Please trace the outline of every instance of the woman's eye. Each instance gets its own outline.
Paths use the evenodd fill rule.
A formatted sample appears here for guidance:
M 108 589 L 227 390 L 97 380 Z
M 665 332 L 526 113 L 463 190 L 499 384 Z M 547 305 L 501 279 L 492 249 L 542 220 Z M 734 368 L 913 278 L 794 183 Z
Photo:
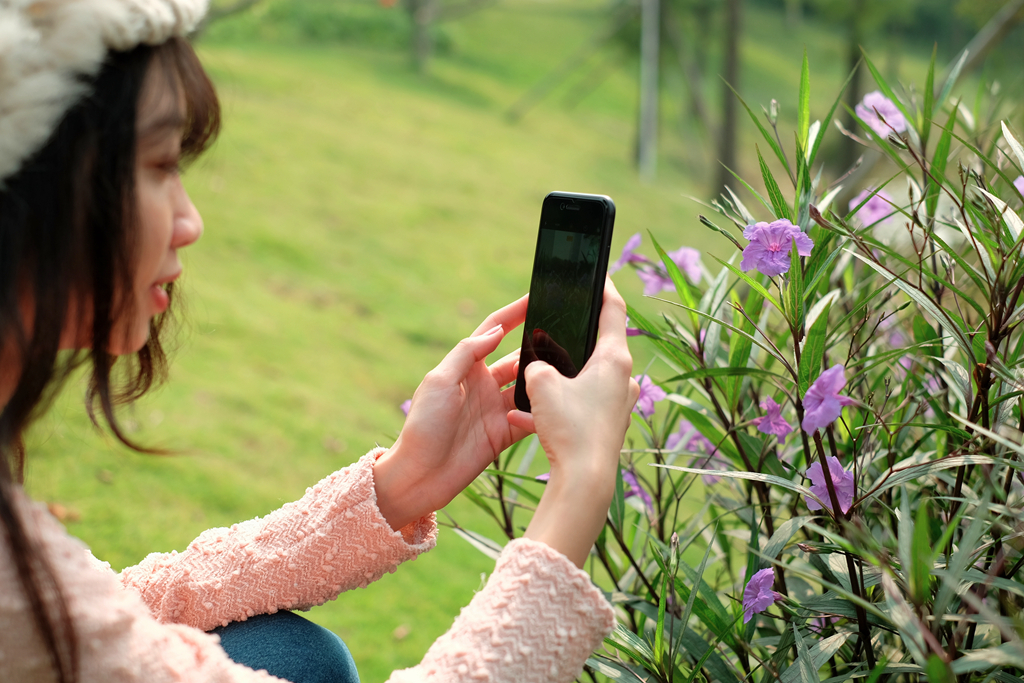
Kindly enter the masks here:
M 161 162 L 156 165 L 159 170 L 170 175 L 178 175 L 181 171 L 180 159 L 176 158 L 168 159 Z

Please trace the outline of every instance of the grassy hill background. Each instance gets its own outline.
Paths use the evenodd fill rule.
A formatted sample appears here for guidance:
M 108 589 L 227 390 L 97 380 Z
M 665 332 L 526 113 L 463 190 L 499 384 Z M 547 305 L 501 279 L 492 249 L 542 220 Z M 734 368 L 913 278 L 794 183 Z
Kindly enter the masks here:
M 658 179 L 640 184 L 631 162 L 634 135 L 636 66 L 625 56 L 583 100 L 566 105 L 570 82 L 515 125 L 504 119 L 506 107 L 603 26 L 606 5 L 594 0 L 510 0 L 447 26 L 444 45 L 426 78 L 414 74 L 395 31 L 402 16 L 371 3 L 351 3 L 365 24 L 343 40 L 317 38 L 293 18 L 274 17 L 284 3 L 264 3 L 264 9 L 213 26 L 197 47 L 224 100 L 224 133 L 213 150 L 186 173 L 186 183 L 207 224 L 204 238 L 184 254 L 181 318 L 169 385 L 124 412 L 134 436 L 144 444 L 172 449 L 177 455 L 158 457 L 129 453 L 92 429 L 81 407 L 82 386 L 74 381 L 30 436 L 27 486 L 34 497 L 64 505 L 68 527 L 117 569 L 136 563 L 148 552 L 182 548 L 202 530 L 265 514 L 378 444 L 390 444 L 402 426 L 399 406 L 433 365 L 490 311 L 526 292 L 540 201 L 552 189 L 606 193 L 618 206 L 614 253 L 632 233 L 651 231 L 667 246 L 687 245 L 726 256 L 728 245 L 697 223 L 698 206 L 684 195 L 706 196 L 714 162 L 701 135 L 676 124 L 683 99 L 667 75 Z M 445 528 L 438 549 L 365 590 L 353 591 L 309 615 L 345 638 L 366 681 L 384 680 L 392 669 L 414 665 L 480 585 L 493 564 Z M 780 14 L 754 6 L 747 14 L 741 91 L 754 108 L 776 97 L 783 105 L 783 123 L 794 113 L 800 55 L 806 45 L 812 62 L 812 115 L 824 116 L 842 80 L 841 40 L 813 22 L 789 32 Z M 497 536 L 468 502 L 458 499 L 449 511 L 466 526 Z M 907 80 L 922 82 L 926 64 L 919 54 L 904 54 L 898 64 Z M 639 303 L 641 284 L 626 270 L 615 280 L 628 299 Z M 742 122 L 741 156 L 749 161 L 753 147 L 749 122 Z M 638 369 L 646 367 L 650 353 L 640 344 L 634 349 Z M 518 346 L 518 330 L 503 343 L 500 354 Z

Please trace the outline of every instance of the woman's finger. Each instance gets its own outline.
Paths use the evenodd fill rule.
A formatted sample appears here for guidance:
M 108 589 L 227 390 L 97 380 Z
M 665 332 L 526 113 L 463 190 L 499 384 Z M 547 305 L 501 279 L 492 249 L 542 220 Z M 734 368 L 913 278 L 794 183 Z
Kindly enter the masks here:
M 474 364 L 482 361 L 497 348 L 505 334 L 502 325 L 497 325 L 482 334 L 469 337 L 460 341 L 453 350 L 449 352 L 437 367 L 429 374 L 442 379 L 445 383 L 458 383 L 467 375 Z
M 518 371 L 518 364 L 521 352 L 521 349 L 517 349 L 490 365 L 489 369 L 494 380 L 499 387 L 503 387 L 516 379 Z
M 610 278 L 606 278 L 603 301 L 599 321 L 599 338 L 594 350 L 609 346 L 626 344 L 626 305 Z
M 510 410 L 507 415 L 507 419 L 511 427 L 526 433 L 531 434 L 536 432 L 533 415 L 519 410 Z
M 518 327 L 525 319 L 528 298 L 528 294 L 490 314 L 476 329 L 471 336 L 478 336 L 485 333 L 497 325 L 501 325 L 506 332 Z

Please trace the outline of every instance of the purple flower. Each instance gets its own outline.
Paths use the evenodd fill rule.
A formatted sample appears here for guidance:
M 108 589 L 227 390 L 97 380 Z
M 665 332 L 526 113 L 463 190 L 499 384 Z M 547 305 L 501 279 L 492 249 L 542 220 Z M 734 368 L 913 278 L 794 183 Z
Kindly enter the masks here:
M 633 336 L 639 336 L 643 334 L 642 331 L 637 328 L 628 327 L 630 321 L 627 315 L 626 322 L 626 337 Z
M 633 410 L 646 419 L 652 416 L 655 411 L 654 403 L 662 400 L 666 398 L 667 394 L 646 375 L 639 375 L 633 378 L 638 382 L 640 388 L 640 392 L 636 403 Z
M 668 252 L 669 257 L 690 280 L 696 285 L 700 282 L 702 274 L 700 264 L 700 252 L 692 248 L 683 246 L 672 252 Z
M 637 271 L 637 275 L 644 284 L 643 296 L 655 296 L 663 291 L 674 291 L 674 284 L 668 276 L 660 269 L 654 269 L 646 268 Z
M 665 451 L 672 452 L 679 450 L 684 450 L 696 453 L 706 453 L 707 457 L 699 460 L 696 464 L 700 469 L 716 469 L 725 470 L 729 468 L 729 462 L 722 456 L 712 442 L 695 429 L 688 420 L 680 420 L 678 429 L 666 438 Z M 712 485 L 720 481 L 721 477 L 713 475 L 702 475 L 703 482 L 707 485 Z
M 775 434 L 780 442 L 784 441 L 786 437 L 793 429 L 789 423 L 782 418 L 781 413 L 781 408 L 770 396 L 760 403 L 760 407 L 767 412 L 765 416 L 756 418 L 752 421 L 760 432 L 767 434 Z
M 1018 192 L 1024 195 L 1024 175 L 1023 175 L 1016 178 L 1013 182 L 1014 187 L 1018 190 Z
M 642 238 L 640 233 L 635 233 L 626 243 L 618 260 L 613 263 L 608 269 L 608 275 L 613 274 L 629 263 L 648 262 L 646 257 L 634 253 L 636 249 L 641 245 Z
M 832 481 L 841 510 L 844 514 L 848 512 L 852 504 L 855 486 L 853 473 L 845 470 L 841 465 L 837 458 L 828 455 L 827 460 Z M 832 510 L 832 504 L 827 485 L 820 462 L 815 462 L 806 470 L 805 475 L 813 482 L 810 491 L 822 501 L 827 509 Z M 804 496 L 809 510 L 818 510 L 823 507 L 813 498 Z
M 836 364 L 821 374 L 809 388 L 803 400 L 804 416 L 801 426 L 806 433 L 812 434 L 819 429 L 824 429 L 840 416 L 843 407 L 855 403 L 852 399 L 838 394 L 846 386 L 845 369 L 841 364 Z
M 662 264 L 656 266 L 643 268 L 637 271 L 638 276 L 644 284 L 644 296 L 654 296 L 663 291 L 675 291 L 675 286 Z M 699 283 L 702 275 L 700 264 L 700 254 L 697 250 L 687 247 L 682 247 L 675 251 L 667 253 L 669 257 L 686 276 L 695 284 Z
M 780 595 L 772 589 L 775 579 L 774 568 L 767 568 L 754 573 L 744 590 L 743 604 L 744 614 L 744 623 L 748 623 L 755 613 L 762 612 L 772 605 L 776 600 L 781 599 Z
M 651 496 L 642 488 L 633 472 L 626 469 L 621 469 L 623 480 L 627 487 L 624 498 L 628 498 L 633 496 L 637 496 L 642 500 L 645 507 L 652 515 L 654 511 L 653 502 Z
M 400 406 L 400 408 L 405 416 L 407 417 L 409 413 L 411 406 L 411 399 L 407 399 L 407 400 L 403 402 Z
M 869 227 L 881 221 L 894 213 L 892 198 L 882 190 L 875 191 L 869 188 L 863 191 L 850 201 L 849 207 L 851 211 L 867 199 L 863 206 L 855 213 L 863 226 Z
M 896 105 L 879 91 L 875 91 L 867 94 L 855 108 L 855 114 L 881 138 L 885 140 L 891 132 L 904 132 L 907 128 L 907 123 L 903 115 Z
M 811 631 L 822 635 L 826 629 L 831 625 L 839 621 L 839 617 L 835 616 L 826 616 L 822 616 L 816 617 L 810 620 L 809 627 Z
M 535 477 L 535 480 L 541 482 L 548 482 L 550 478 L 550 471 L 539 475 Z
M 788 272 L 791 262 L 790 254 L 793 243 L 795 242 L 799 256 L 809 256 L 814 245 L 812 240 L 796 226 L 786 219 L 780 219 L 771 223 L 759 222 L 744 228 L 743 236 L 751 242 L 743 251 L 743 256 L 740 266 L 741 270 L 746 271 L 756 269 L 767 276 L 772 277 Z

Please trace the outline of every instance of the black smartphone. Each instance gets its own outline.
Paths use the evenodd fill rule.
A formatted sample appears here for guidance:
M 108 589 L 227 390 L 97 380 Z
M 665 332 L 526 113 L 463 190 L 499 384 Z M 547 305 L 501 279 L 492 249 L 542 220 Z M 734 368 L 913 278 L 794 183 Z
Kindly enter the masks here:
M 528 306 L 525 321 L 519 371 L 515 391 L 515 406 L 529 413 L 530 405 L 524 379 L 524 367 L 535 360 L 543 360 L 568 377 L 575 377 L 592 354 L 596 341 L 615 213 L 614 202 L 607 196 L 552 191 L 543 201 Z

